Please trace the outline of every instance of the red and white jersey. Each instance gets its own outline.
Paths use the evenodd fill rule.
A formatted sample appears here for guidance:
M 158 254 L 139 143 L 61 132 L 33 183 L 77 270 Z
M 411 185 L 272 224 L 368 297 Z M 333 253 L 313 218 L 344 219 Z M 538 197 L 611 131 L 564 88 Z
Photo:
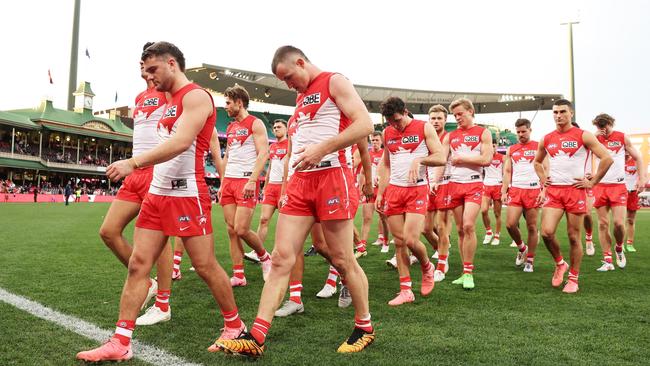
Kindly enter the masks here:
M 294 115 L 290 117 L 287 123 L 288 127 L 287 132 L 287 140 L 292 139 L 292 144 L 293 144 L 293 136 L 295 135 L 297 127 L 296 119 L 295 118 L 295 113 Z M 293 166 L 293 159 L 290 158 L 288 165 L 287 178 L 287 183 L 289 179 L 294 173 L 295 169 Z
M 167 161 L 154 166 L 153 177 L 149 192 L 157 195 L 181 197 L 194 197 L 200 194 L 208 194 L 208 188 L 205 182 L 204 173 L 204 157 L 209 148 L 211 136 L 215 127 L 216 111 L 206 119 L 203 127 L 189 148 L 177 156 Z M 189 92 L 196 89 L 204 90 L 196 84 L 190 83 L 176 92 L 168 102 L 164 111 L 163 116 L 158 123 L 157 130 L 161 142 L 165 142 L 175 134 L 178 126 L 176 122 L 183 112 L 182 102 L 185 95 Z
M 296 121 L 295 133 L 292 138 L 292 151 L 290 164 L 299 157 L 298 150 L 310 145 L 317 144 L 335 137 L 348 127 L 351 122 L 340 110 L 331 96 L 329 88 L 331 78 L 334 73 L 322 72 L 313 79 L 305 92 L 297 95 L 295 115 Z M 338 167 L 351 167 L 351 148 L 347 147 L 341 150 L 325 155 L 318 166 L 302 172 L 309 172 Z
M 518 143 L 509 147 L 509 153 L 511 160 L 511 182 L 509 186 L 522 189 L 536 189 L 540 188 L 540 182 L 534 168 L 534 161 L 537 149 L 538 149 L 538 142 L 529 140 L 526 144 Z
M 134 122 L 133 135 L 133 157 L 150 150 L 158 145 L 159 139 L 157 132 L 157 125 L 162 116 L 165 108 L 166 100 L 165 93 L 157 91 L 154 87 L 140 93 L 135 100 L 135 107 L 133 113 Z
M 437 183 L 440 185 L 447 184 L 449 181 L 451 166 L 450 160 L 447 157 L 447 161 L 442 175 Z M 427 171 L 429 183 L 430 186 L 432 186 L 437 182 L 434 182 L 434 171 L 437 167 L 427 167 Z M 448 135 L 447 131 L 443 129 L 441 133 L 438 134 L 439 141 L 443 144 L 443 139 Z
M 588 151 L 584 145 L 582 137 L 584 130 L 573 127 L 566 132 L 560 132 L 556 130 L 548 134 L 544 138 L 544 147 L 549 157 L 549 164 L 550 168 L 549 177 L 551 180 L 551 185 L 558 186 L 565 186 L 574 184 L 576 182 L 575 178 L 582 179 L 585 174 L 585 165 L 588 159 Z
M 384 134 L 385 147 L 388 151 L 390 160 L 390 184 L 405 187 L 426 185 L 428 182 L 426 178 L 427 171 L 425 166 L 420 166 L 417 183 L 409 182 L 409 172 L 412 161 L 416 158 L 427 157 L 430 153 L 426 144 L 426 139 L 424 133 L 424 127 L 426 122 L 414 119 L 401 132 L 390 125 L 385 129 Z
M 597 138 L 600 143 L 606 148 L 613 160 L 613 163 L 607 171 L 603 178 L 601 179 L 600 183 L 609 184 L 625 184 L 625 137 L 624 133 L 617 131 L 612 131 L 609 136 L 598 135 Z M 598 164 L 600 160 L 596 156 L 594 161 Z
M 482 183 L 486 186 L 497 186 L 502 184 L 503 180 L 503 169 L 504 155 L 499 153 L 495 152 L 492 158 L 490 165 L 484 168 L 485 175 Z
M 482 134 L 485 129 L 477 125 L 470 128 L 459 128 L 449 133 L 450 158 L 457 156 L 479 156 L 481 153 Z M 478 165 L 461 164 L 459 165 L 452 165 L 450 169 L 450 181 L 460 183 L 482 182 L 482 173 L 483 167 Z
M 284 176 L 284 159 L 288 152 L 288 140 L 286 137 L 284 140 L 271 144 L 269 148 L 269 183 L 282 183 Z
M 369 148 L 369 151 L 371 162 L 372 178 L 373 186 L 375 181 L 376 183 L 378 179 L 378 167 L 381 162 L 383 156 L 384 150 L 385 149 L 381 149 L 375 150 L 373 148 Z
M 254 168 L 258 153 L 256 149 L 253 134 L 253 124 L 256 119 L 253 115 L 249 115 L 241 121 L 233 120 L 228 126 L 226 131 L 227 137 L 227 163 L 224 175 L 231 178 L 245 178 L 251 175 Z
M 625 161 L 625 179 L 626 189 L 629 191 L 636 190 L 636 185 L 638 181 L 638 174 L 636 160 L 631 157 Z

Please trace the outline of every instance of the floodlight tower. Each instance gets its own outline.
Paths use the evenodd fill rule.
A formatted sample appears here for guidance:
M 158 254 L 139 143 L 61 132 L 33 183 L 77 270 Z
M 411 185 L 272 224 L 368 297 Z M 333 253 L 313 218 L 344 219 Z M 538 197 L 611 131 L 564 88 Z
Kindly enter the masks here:
M 570 99 L 573 104 L 574 108 L 574 113 L 573 120 L 575 123 L 576 112 L 575 114 L 576 107 L 575 92 L 574 69 L 573 44 L 573 24 L 578 24 L 581 22 L 575 21 L 567 21 L 569 22 L 561 23 L 561 25 L 568 25 L 569 35 L 569 52 L 570 74 Z

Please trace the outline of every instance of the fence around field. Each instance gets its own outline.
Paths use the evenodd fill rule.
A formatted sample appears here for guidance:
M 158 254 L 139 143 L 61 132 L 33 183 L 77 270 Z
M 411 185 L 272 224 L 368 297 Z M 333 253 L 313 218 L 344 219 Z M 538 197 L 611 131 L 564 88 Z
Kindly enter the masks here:
M 34 203 L 34 194 L 24 194 L 2 193 L 0 196 L 0 202 L 21 203 Z M 39 194 L 37 197 L 37 202 L 42 203 L 64 203 L 65 198 L 63 195 L 55 194 Z M 82 195 L 80 199 L 81 202 L 112 202 L 115 198 L 115 196 L 91 195 Z M 69 202 L 74 203 L 74 195 L 69 196 Z

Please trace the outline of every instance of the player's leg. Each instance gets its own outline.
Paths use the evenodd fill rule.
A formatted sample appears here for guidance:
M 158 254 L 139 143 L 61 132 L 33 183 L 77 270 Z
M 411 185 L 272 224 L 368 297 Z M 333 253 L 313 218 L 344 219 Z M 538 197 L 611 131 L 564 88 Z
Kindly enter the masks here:
M 614 271 L 611 243 L 611 237 L 609 231 L 609 213 L 610 209 L 608 205 L 604 205 L 596 208 L 598 220 L 598 225 L 599 241 L 603 255 L 602 265 L 596 270 L 600 272 L 611 271 Z
M 501 213 L 502 215 L 502 203 L 501 199 L 493 199 L 493 211 L 495 218 L 495 227 L 494 236 L 491 242 L 491 245 L 500 245 L 500 232 L 502 224 Z
M 443 281 L 449 268 L 448 259 L 449 255 L 450 243 L 449 239 L 451 230 L 451 217 L 453 213 L 451 210 L 444 209 L 437 212 L 436 217 L 436 226 L 439 237 L 438 254 L 438 261 L 436 269 L 434 273 L 434 280 L 437 282 Z
M 397 262 L 397 268 L 399 276 L 400 290 L 396 297 L 388 302 L 388 305 L 395 306 L 414 301 L 415 297 L 412 291 L 412 283 L 410 275 L 409 262 L 409 256 L 405 238 L 406 232 L 404 231 L 405 215 L 403 214 L 397 214 L 395 215 L 388 216 L 387 220 L 390 232 L 394 239 L 395 245 L 395 250 Z M 420 231 L 416 231 L 419 237 Z
M 304 312 L 304 306 L 301 299 L 302 285 L 304 270 L 304 256 L 299 253 L 296 257 L 296 260 L 290 273 L 289 280 L 289 299 L 279 308 L 275 312 L 275 317 L 286 317 L 298 313 Z
M 463 253 L 463 273 L 465 278 L 462 286 L 466 289 L 470 289 L 474 288 L 473 274 L 474 264 L 474 256 L 476 251 L 477 239 L 475 230 L 476 226 L 476 219 L 479 213 L 481 206 L 477 203 L 465 201 L 462 219 L 462 230 L 464 234 Z
M 170 244 L 173 240 L 173 259 L 172 276 L 172 280 L 179 280 L 182 278 L 181 269 L 181 264 L 183 255 L 185 250 L 181 240 L 179 239 L 174 240 L 174 238 L 170 236 L 169 240 Z M 190 269 L 193 270 L 193 268 Z
M 635 232 L 635 226 L 636 210 L 630 210 L 628 207 L 627 211 L 626 222 L 626 250 L 629 252 L 637 252 L 634 246 Z
M 421 232 L 434 251 L 437 251 L 439 238 L 435 231 L 435 226 L 434 222 L 435 222 L 436 211 L 435 210 L 431 211 L 427 211 L 424 220 L 423 231 Z
M 243 247 L 239 237 L 235 230 L 235 216 L 237 209 L 236 203 L 233 203 L 222 206 L 224 220 L 227 226 L 227 232 L 229 239 L 230 254 L 233 272 L 233 275 L 230 280 L 233 287 L 240 286 L 245 286 L 247 283 L 244 270 L 243 257 L 244 259 Z
M 461 263 L 465 263 L 464 252 L 465 233 L 463 229 L 463 217 L 464 205 L 460 204 L 459 206 L 455 207 L 451 210 L 456 227 L 458 238 L 459 258 L 460 256 Z M 463 284 L 465 276 L 463 272 L 460 277 L 452 282 L 452 284 Z
M 580 237 L 581 229 L 585 215 L 582 213 L 571 213 L 567 212 L 567 232 L 570 248 L 570 266 L 568 278 L 568 281 L 563 290 L 566 293 L 574 293 L 578 291 L 578 280 L 583 253 L 582 245 Z
M 373 217 L 373 213 L 375 212 L 373 203 L 364 203 L 362 206 L 362 218 L 361 237 L 361 241 L 367 243 L 372 222 Z
M 171 318 L 171 311 L 169 303 L 171 292 L 173 260 L 171 238 L 168 239 L 156 262 L 157 273 L 157 286 L 155 303 L 142 315 L 136 319 L 136 325 L 151 325 L 170 320 Z
M 563 277 L 568 268 L 568 264 L 565 262 L 561 253 L 559 243 L 556 237 L 556 233 L 557 227 L 564 213 L 564 209 L 556 208 L 546 207 L 542 209 L 541 230 L 541 235 L 546 247 L 549 251 L 555 262 L 556 266 L 552 279 L 552 286 L 557 287 L 563 283 Z
M 260 219 L 257 231 L 257 234 L 261 242 L 264 243 L 267 236 L 269 223 L 276 209 L 276 207 L 272 205 L 268 204 L 262 204 L 261 208 L 261 212 Z
M 520 266 L 525 262 L 526 254 L 528 250 L 528 246 L 524 243 L 519 226 L 519 221 L 523 211 L 523 207 L 514 205 L 508 205 L 506 213 L 507 215 L 506 220 L 506 224 L 507 230 L 509 234 L 517 246 L 518 250 L 515 262 L 515 266 Z
M 331 260 L 328 249 L 320 223 L 313 223 L 310 234 L 313 246 L 319 254 L 325 258 L 330 264 L 327 278 L 323 287 L 316 295 L 317 298 L 331 298 L 337 291 L 337 281 L 339 277 L 339 272 L 335 267 L 331 265 Z M 339 307 L 347 307 L 352 304 L 352 299 L 345 285 L 342 285 L 338 303 Z
M 485 228 L 485 236 L 482 244 L 488 244 L 492 241 L 494 234 L 492 230 L 491 225 L 489 214 L 490 201 L 490 197 L 483 194 L 480 208 L 482 217 L 483 224 Z
M 594 198 L 593 193 L 587 195 L 586 200 L 586 205 L 587 213 L 584 218 L 585 240 L 586 255 L 592 256 L 595 254 L 595 250 L 593 240 L 593 227 L 592 208 L 594 204 Z
M 527 229 L 528 235 L 528 239 L 526 261 L 524 269 L 525 272 L 533 272 L 534 261 L 538 244 L 539 239 L 539 235 L 537 225 L 539 208 L 527 208 L 524 213 Z
M 135 202 L 115 199 L 111 204 L 107 212 L 99 231 L 99 235 L 106 245 L 125 266 L 127 266 L 133 249 L 124 236 L 123 233 L 124 228 L 137 216 L 142 204 Z
M 266 250 L 260 238 L 255 231 L 250 229 L 252 219 L 254 212 L 254 208 L 242 206 L 237 206 L 234 222 L 234 228 L 236 235 L 245 241 L 251 249 L 255 251 L 259 259 L 262 269 L 263 277 L 265 280 L 271 268 L 271 255 Z
M 616 242 L 615 250 L 616 258 L 617 265 L 621 268 L 625 268 L 627 262 L 626 259 L 623 248 L 623 245 L 625 233 L 625 220 L 626 206 L 617 205 L 611 208 L 612 213 L 613 229 L 613 235 Z
M 425 245 L 419 240 L 419 233 L 424 225 L 425 216 L 417 213 L 406 213 L 404 219 L 403 232 L 404 242 L 407 248 L 415 255 L 419 262 L 421 267 L 422 275 L 421 293 L 424 297 L 430 294 L 434 287 L 434 272 L 435 268 L 429 259 Z

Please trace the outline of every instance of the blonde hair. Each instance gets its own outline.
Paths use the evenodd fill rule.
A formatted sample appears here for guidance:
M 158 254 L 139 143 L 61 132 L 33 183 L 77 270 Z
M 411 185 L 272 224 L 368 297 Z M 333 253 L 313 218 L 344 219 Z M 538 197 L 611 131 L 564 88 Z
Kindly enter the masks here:
M 448 114 L 448 113 L 447 109 L 443 106 L 439 104 L 431 107 L 430 108 L 428 112 L 428 114 L 430 114 L 436 112 L 440 112 L 444 113 L 445 118 L 447 118 Z
M 472 112 L 472 116 L 474 116 L 475 112 L 475 110 L 472 102 L 468 99 L 464 98 L 459 98 L 461 99 L 454 100 L 450 105 L 449 110 L 453 110 L 455 108 L 459 106 L 461 106 L 467 110 Z

